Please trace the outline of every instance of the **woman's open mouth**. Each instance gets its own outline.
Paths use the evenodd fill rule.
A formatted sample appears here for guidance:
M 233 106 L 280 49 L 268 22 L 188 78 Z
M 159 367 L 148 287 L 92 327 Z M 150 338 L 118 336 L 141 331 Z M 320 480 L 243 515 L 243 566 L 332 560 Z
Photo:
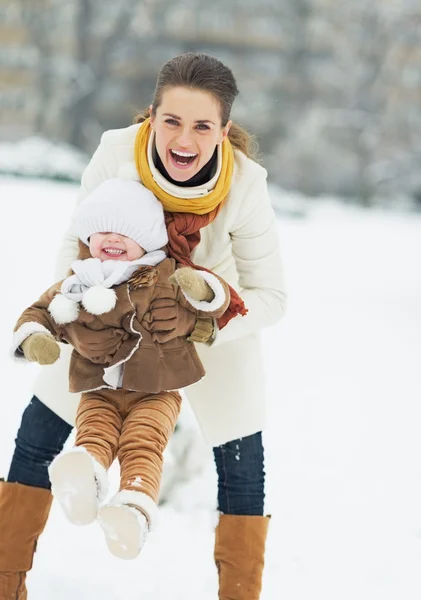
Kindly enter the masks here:
M 172 163 L 178 168 L 188 168 L 193 162 L 197 158 L 198 154 L 196 153 L 191 153 L 178 150 L 172 150 L 172 148 L 169 152 L 171 159 Z

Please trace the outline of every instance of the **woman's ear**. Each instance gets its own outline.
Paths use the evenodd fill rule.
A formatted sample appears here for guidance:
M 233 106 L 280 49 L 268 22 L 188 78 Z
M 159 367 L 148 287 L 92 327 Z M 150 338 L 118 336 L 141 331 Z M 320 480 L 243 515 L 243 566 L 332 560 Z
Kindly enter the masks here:
M 228 136 L 228 134 L 232 124 L 232 120 L 229 120 L 226 125 L 222 130 L 222 134 L 219 143 L 220 145 Z
M 152 103 L 149 107 L 149 111 L 150 123 L 152 127 L 153 127 L 155 120 L 155 116 L 153 114 L 153 108 Z

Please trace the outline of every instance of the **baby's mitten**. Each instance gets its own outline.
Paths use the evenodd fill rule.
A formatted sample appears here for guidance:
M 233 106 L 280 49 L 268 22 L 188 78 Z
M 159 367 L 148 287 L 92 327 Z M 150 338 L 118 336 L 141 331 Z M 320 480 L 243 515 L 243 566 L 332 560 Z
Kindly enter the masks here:
M 178 269 L 169 277 L 169 281 L 173 284 L 179 286 L 184 294 L 196 301 L 203 301 L 210 302 L 214 299 L 215 295 L 212 289 L 203 277 L 199 271 L 190 267 L 183 267 Z
M 42 333 L 34 333 L 24 340 L 21 345 L 22 350 L 27 360 L 36 362 L 42 365 L 47 365 L 52 364 L 60 357 L 60 348 L 58 344 L 51 335 Z

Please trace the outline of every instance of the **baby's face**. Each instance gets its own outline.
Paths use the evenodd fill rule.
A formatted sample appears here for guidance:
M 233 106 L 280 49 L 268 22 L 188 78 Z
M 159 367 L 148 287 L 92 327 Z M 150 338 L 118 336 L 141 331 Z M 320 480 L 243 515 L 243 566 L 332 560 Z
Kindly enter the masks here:
M 137 260 L 145 254 L 145 250 L 136 242 L 131 238 L 115 233 L 110 232 L 93 234 L 89 240 L 91 257 L 98 258 L 102 261 L 110 260 L 129 261 Z

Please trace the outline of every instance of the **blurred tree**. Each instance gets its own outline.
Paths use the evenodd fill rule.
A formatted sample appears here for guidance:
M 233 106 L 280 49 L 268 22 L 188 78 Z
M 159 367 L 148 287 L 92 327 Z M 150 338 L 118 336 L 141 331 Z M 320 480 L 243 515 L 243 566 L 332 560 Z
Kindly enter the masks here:
M 87 142 L 86 136 L 89 135 L 89 120 L 93 118 L 96 101 L 104 91 L 104 86 L 111 76 L 112 56 L 121 40 L 126 39 L 129 33 L 136 0 L 122 0 L 114 5 L 114 17 L 110 24 L 109 19 L 104 19 L 106 10 L 109 17 L 109 5 L 97 0 L 79 0 L 75 28 L 76 47 L 75 58 L 79 70 L 86 74 L 83 80 L 85 84 L 69 108 L 67 116 L 71 125 L 69 135 L 69 141 L 77 147 L 85 147 Z M 107 23 L 108 20 L 109 27 L 99 26 L 99 23 Z
M 126 38 L 130 29 L 134 10 L 137 4 L 136 0 L 125 0 L 113 5 L 95 0 L 79 0 L 73 3 L 63 3 L 58 0 L 20 0 L 21 18 L 27 29 L 31 41 L 38 51 L 38 57 L 36 67 L 36 83 L 33 90 L 32 102 L 35 106 L 34 128 L 48 137 L 61 138 L 80 148 L 86 148 L 92 133 L 97 134 L 102 127 L 98 122 L 95 128 L 95 106 L 112 74 L 112 57 L 118 44 Z

